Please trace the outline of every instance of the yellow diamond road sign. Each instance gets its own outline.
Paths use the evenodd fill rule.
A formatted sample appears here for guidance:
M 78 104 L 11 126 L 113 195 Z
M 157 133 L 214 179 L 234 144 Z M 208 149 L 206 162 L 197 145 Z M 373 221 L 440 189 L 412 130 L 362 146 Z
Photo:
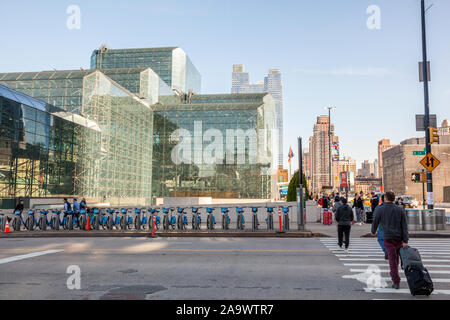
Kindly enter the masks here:
M 440 162 L 433 154 L 429 153 L 430 154 L 427 154 L 425 158 L 424 158 L 419 162 L 430 172 L 432 172 L 438 165 L 439 167 Z

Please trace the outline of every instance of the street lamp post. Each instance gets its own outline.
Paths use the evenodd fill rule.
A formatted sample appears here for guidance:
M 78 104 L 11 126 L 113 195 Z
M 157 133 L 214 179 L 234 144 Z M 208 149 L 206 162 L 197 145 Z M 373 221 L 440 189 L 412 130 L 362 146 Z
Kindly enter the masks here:
M 422 41 L 423 63 L 423 67 L 424 91 L 425 113 L 425 117 L 426 151 L 427 155 L 431 153 L 431 147 L 430 140 L 431 138 L 429 133 L 430 121 L 429 103 L 428 70 L 427 54 L 426 35 L 426 22 L 425 17 L 426 13 L 425 6 L 425 0 L 421 0 L 421 9 L 422 31 Z M 432 173 L 427 170 L 427 199 L 431 199 L 430 203 L 432 204 L 428 203 L 428 209 L 434 209 L 433 196 L 433 190 Z
M 332 164 L 331 145 L 331 110 L 337 108 L 335 107 L 325 107 L 325 109 L 328 109 L 329 122 L 328 129 L 329 147 L 329 186 L 333 188 L 334 190 L 332 179 Z

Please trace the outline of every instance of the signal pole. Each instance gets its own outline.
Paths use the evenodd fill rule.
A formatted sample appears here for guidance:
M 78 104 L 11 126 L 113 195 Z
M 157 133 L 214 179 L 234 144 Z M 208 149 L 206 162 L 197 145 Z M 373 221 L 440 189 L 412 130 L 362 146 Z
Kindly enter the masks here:
M 427 50 L 426 37 L 426 21 L 425 0 L 421 0 L 421 9 L 422 31 L 422 36 L 423 66 L 424 92 L 425 114 L 425 131 L 426 153 L 427 155 L 431 153 L 430 123 L 429 101 L 428 72 Z M 427 199 L 432 201 L 427 201 L 428 209 L 434 209 L 432 173 L 427 170 Z

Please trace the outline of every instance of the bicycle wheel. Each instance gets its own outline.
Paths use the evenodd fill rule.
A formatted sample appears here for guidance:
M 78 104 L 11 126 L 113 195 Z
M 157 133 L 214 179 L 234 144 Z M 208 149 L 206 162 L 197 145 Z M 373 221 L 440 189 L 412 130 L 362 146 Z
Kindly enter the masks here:
M 59 221 L 60 222 L 58 217 L 57 216 L 53 216 L 55 217 L 52 217 L 52 229 L 55 230 L 59 230 L 59 225 L 60 225 Z
M 34 229 L 34 220 L 32 216 L 28 216 L 26 221 L 25 222 L 25 226 L 29 231 L 33 231 Z
M 20 231 L 21 223 L 20 218 L 16 217 L 15 216 L 12 224 L 14 230 L 16 231 Z
M 47 226 L 46 219 L 46 217 L 45 216 L 41 216 L 40 220 L 39 221 L 39 227 L 41 231 L 45 231 Z
M 79 218 L 79 225 L 81 230 L 85 230 L 86 228 L 86 220 L 84 215 L 80 215 Z

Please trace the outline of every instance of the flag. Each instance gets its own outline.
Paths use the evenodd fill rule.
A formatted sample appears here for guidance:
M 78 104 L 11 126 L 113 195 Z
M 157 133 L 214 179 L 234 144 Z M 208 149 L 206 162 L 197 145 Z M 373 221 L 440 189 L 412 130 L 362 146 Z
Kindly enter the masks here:
M 291 146 L 289 150 L 288 159 L 289 159 L 288 161 L 289 163 L 294 156 Z

